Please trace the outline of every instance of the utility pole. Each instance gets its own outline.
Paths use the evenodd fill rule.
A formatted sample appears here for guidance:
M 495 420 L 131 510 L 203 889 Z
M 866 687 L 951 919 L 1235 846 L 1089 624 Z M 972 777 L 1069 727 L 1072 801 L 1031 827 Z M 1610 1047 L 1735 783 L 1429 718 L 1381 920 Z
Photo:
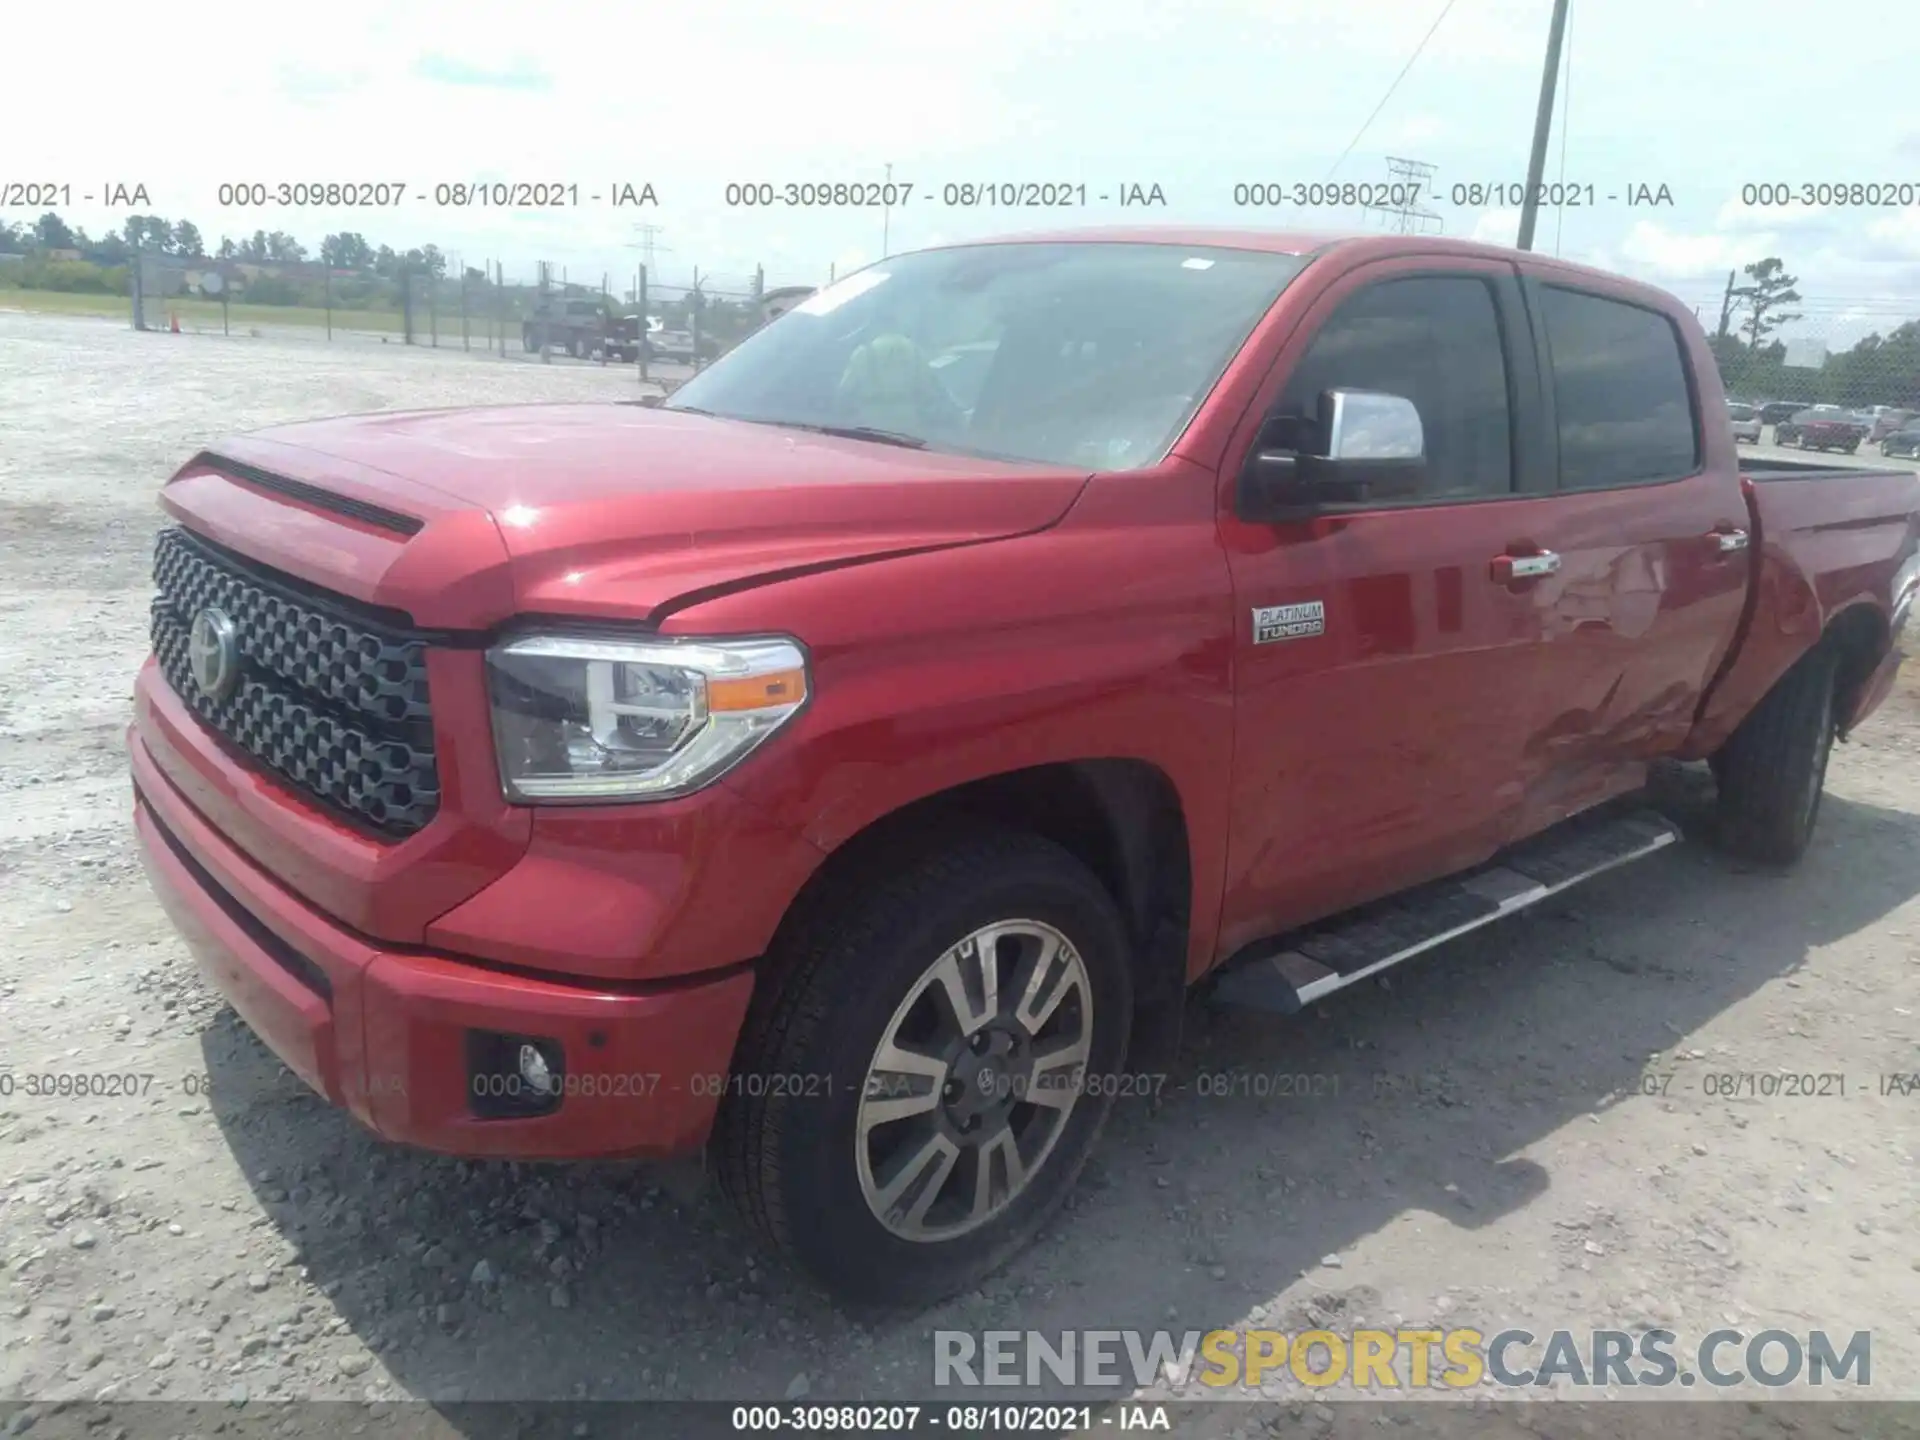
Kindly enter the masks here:
M 888 163 L 885 167 L 885 186 L 883 190 L 883 243 L 882 258 L 886 259 L 889 254 L 890 234 L 890 210 L 892 165 Z
M 1529 252 L 1532 248 L 1538 208 L 1538 195 L 1542 182 L 1567 16 L 1569 0 L 1554 0 L 1547 50 L 1540 91 L 1517 245 L 1518 249 Z
M 657 238 L 662 232 L 661 226 L 650 223 L 634 225 L 634 232 L 640 237 L 638 241 L 627 246 L 641 251 L 641 272 L 646 276 L 657 277 L 656 252 L 673 253 L 670 247 L 657 245 Z M 639 304 L 643 330 L 646 316 L 643 296 Z

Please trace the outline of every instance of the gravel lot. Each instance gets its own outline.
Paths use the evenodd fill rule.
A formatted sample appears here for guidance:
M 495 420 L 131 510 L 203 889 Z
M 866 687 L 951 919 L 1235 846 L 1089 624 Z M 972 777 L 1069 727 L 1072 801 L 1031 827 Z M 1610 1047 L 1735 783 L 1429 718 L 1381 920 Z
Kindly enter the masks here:
M 274 1399 L 929 1398 L 932 1329 L 1472 1324 L 1482 1329 L 1663 1325 L 1694 1341 L 1714 1328 L 1873 1331 L 1873 1397 L 1920 1399 L 1920 1099 L 1875 1094 L 1878 1075 L 1920 1070 L 1920 694 L 1911 683 L 1836 760 L 1816 851 L 1787 877 L 1741 868 L 1700 845 L 1680 846 L 1288 1021 L 1192 1009 L 1189 1047 L 1157 1105 L 1121 1109 L 1068 1212 L 1036 1249 L 982 1289 L 913 1319 L 857 1324 L 759 1253 L 688 1168 L 477 1166 L 390 1148 L 311 1096 L 202 986 L 142 879 L 129 834 L 121 732 L 145 633 L 155 488 L 197 446 L 232 430 L 348 410 L 631 395 L 631 372 L 419 351 L 132 333 L 123 324 L 0 314 L 0 1065 L 17 1083 L 0 1105 L 0 1399 Z M 1844 1072 L 1846 1098 L 1712 1097 L 1709 1075 Z M 153 1077 L 133 1099 L 28 1099 L 19 1077 L 49 1071 Z M 1262 1076 L 1337 1075 L 1338 1094 L 1284 1100 Z M 1742 1436 L 1786 1434 L 1788 1422 L 1732 1402 L 1717 1410 Z M 1685 821 L 1705 803 L 1700 775 L 1676 771 L 1659 788 Z M 1312 1394 L 1300 1421 L 1325 1433 L 1346 1423 Z

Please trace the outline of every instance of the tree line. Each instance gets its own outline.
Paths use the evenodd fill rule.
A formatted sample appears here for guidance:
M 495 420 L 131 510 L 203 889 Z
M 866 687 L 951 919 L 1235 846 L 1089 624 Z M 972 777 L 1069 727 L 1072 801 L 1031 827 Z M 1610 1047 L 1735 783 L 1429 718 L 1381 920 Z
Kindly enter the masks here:
M 286 269 L 253 274 L 233 287 L 233 298 L 252 304 L 349 310 L 398 311 L 410 303 L 432 305 L 435 288 L 449 275 L 449 258 L 433 244 L 400 251 L 347 230 L 324 236 L 315 255 L 286 231 L 255 230 L 251 236 L 223 237 L 210 249 L 196 224 L 150 215 L 129 215 L 118 230 L 94 236 L 49 211 L 31 224 L 0 223 L 0 256 L 21 256 L 21 262 L 0 265 L 0 287 L 82 293 L 129 295 L 129 267 L 137 252 L 155 253 L 186 262 L 243 262 Z M 751 331 L 759 322 L 753 302 L 696 291 L 656 295 L 647 308 L 670 328 L 698 328 L 703 336 L 727 344 Z M 496 286 L 484 269 L 469 266 L 459 278 L 460 304 L 471 302 L 476 313 L 515 320 L 536 307 L 536 287 L 511 283 Z M 444 307 L 453 299 L 440 289 L 438 302 Z M 627 314 L 633 307 L 614 305 Z
M 224 236 L 209 250 L 198 226 L 187 220 L 171 222 L 157 215 L 130 215 L 118 230 L 91 237 L 85 229 L 70 225 L 55 212 L 47 212 L 29 225 L 0 221 L 0 253 L 43 257 L 55 251 L 78 252 L 81 262 L 103 267 L 125 267 L 139 250 L 186 260 L 227 261 L 292 265 L 314 263 L 395 280 L 408 273 L 442 279 L 448 270 L 448 258 L 433 244 L 398 251 L 387 245 L 373 246 L 362 234 L 344 231 L 324 236 L 316 255 L 287 232 L 256 229 L 251 236 Z M 483 271 L 469 267 L 471 278 L 485 279 Z
M 1819 368 L 1786 365 L 1787 347 L 1777 332 L 1805 316 L 1793 307 L 1802 302 L 1797 280 L 1780 257 L 1766 257 L 1728 274 L 1718 322 L 1708 338 L 1729 394 L 1754 403 L 1773 401 L 1859 405 L 1885 404 L 1920 409 L 1920 320 L 1903 322 L 1885 336 L 1874 332 L 1842 352 L 1829 354 Z

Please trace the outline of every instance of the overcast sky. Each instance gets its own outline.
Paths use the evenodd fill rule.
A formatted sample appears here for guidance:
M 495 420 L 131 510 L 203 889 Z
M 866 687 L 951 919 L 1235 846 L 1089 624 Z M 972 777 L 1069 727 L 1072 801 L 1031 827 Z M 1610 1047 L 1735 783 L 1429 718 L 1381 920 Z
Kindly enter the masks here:
M 349 0 L 304 9 L 211 1 L 184 7 L 94 13 L 102 43 L 78 47 L 73 12 L 36 4 L 9 21 L 15 65 L 8 66 L 9 129 L 0 146 L 0 181 L 71 182 L 69 218 L 95 230 L 125 218 L 79 199 L 113 180 L 146 184 L 155 213 L 194 220 L 208 239 L 281 227 L 314 248 L 325 232 L 348 227 L 397 248 L 426 243 L 530 277 L 543 258 L 582 278 L 631 275 L 641 221 L 658 225 L 656 272 L 682 284 L 694 265 L 732 286 L 763 264 L 770 284 L 819 281 L 880 256 L 879 211 L 743 211 L 724 204 L 728 181 L 880 180 L 886 165 L 915 191 L 886 221 L 893 250 L 1043 225 L 1154 220 L 1350 229 L 1384 227 L 1361 211 L 1235 208 L 1236 182 L 1384 181 L 1389 154 L 1431 162 L 1443 233 L 1512 243 L 1518 213 L 1451 203 L 1454 183 L 1523 180 L 1551 0 L 1457 0 L 1380 115 L 1359 133 L 1446 0 L 976 0 L 963 4 L 849 0 L 811 7 L 737 0 L 649 6 L 565 0 L 530 5 Z M 1895 11 L 1880 0 L 1828 0 L 1817 8 L 1822 63 L 1794 63 L 1809 11 L 1776 1 L 1572 0 L 1567 124 L 1551 146 L 1547 177 L 1596 187 L 1595 207 L 1543 213 L 1536 246 L 1659 282 L 1715 315 L 1727 268 L 1777 253 L 1801 279 L 1808 329 L 1842 342 L 1920 312 L 1920 208 L 1747 208 L 1741 186 L 1766 182 L 1920 183 L 1920 99 L 1882 52 Z M 1162 187 L 1166 209 L 972 210 L 941 205 L 943 185 L 971 181 L 1084 181 L 1091 197 L 1130 183 Z M 392 180 L 410 187 L 404 206 L 362 212 L 221 209 L 217 187 L 227 181 Z M 466 179 L 577 182 L 581 206 L 542 213 L 436 209 L 432 186 Z M 640 212 L 584 201 L 618 182 L 652 183 L 660 205 Z M 1625 196 L 1634 186 L 1668 187 L 1672 207 L 1628 207 Z

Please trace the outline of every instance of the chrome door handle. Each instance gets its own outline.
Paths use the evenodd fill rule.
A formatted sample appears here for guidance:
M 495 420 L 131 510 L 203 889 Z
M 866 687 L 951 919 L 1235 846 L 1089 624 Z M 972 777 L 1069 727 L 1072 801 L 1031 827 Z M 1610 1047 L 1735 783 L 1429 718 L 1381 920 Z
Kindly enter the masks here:
M 1537 578 L 1559 572 L 1562 558 L 1555 552 L 1543 551 L 1538 553 L 1518 556 L 1504 555 L 1498 557 L 1492 562 L 1493 578 L 1498 583 Z
M 1711 532 L 1711 537 L 1716 543 L 1719 552 L 1724 554 L 1745 550 L 1749 544 L 1749 533 L 1743 529 L 1728 529 Z

